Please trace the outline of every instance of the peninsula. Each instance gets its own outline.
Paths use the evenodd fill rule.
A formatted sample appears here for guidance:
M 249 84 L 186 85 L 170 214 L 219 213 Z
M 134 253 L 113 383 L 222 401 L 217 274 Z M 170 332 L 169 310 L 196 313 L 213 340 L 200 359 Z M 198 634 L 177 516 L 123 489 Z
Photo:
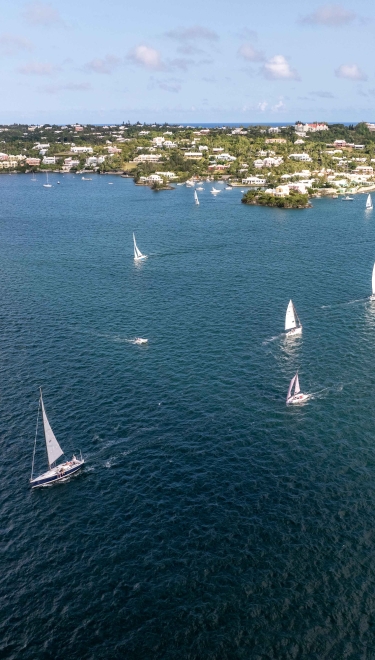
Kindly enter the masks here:
M 293 125 L 279 126 L 205 127 L 161 124 L 80 125 L 35 125 L 17 124 L 0 126 L 0 173 L 17 172 L 54 171 L 64 173 L 116 173 L 134 178 L 135 183 L 151 186 L 156 190 L 169 188 L 171 183 L 183 182 L 191 178 L 215 180 L 221 178 L 229 180 L 231 184 L 264 192 L 245 196 L 244 203 L 259 203 L 287 207 L 306 203 L 295 195 L 312 196 L 331 195 L 370 191 L 375 189 L 375 125 L 363 122 L 355 125 L 317 123 L 307 124 L 297 122 Z M 285 204 L 279 201 L 286 196 Z

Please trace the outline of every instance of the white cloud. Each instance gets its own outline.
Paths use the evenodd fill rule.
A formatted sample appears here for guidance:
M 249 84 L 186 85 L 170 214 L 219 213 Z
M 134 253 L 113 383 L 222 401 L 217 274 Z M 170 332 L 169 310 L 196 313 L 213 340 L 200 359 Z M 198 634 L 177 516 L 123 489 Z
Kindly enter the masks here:
M 286 58 L 282 55 L 276 55 L 270 59 L 262 66 L 261 72 L 266 79 L 273 80 L 299 80 L 299 76 L 295 69 L 291 68 Z
M 132 50 L 128 55 L 128 59 L 137 65 L 143 67 L 147 69 L 156 70 L 161 70 L 165 69 L 165 65 L 162 61 L 161 55 L 159 51 L 151 47 L 144 45 L 139 45 Z
M 86 71 L 102 74 L 110 74 L 118 67 L 121 62 L 121 59 L 112 55 L 107 55 L 102 59 L 96 58 L 87 63 L 84 67 Z
M 258 108 L 263 112 L 267 109 L 268 105 L 269 104 L 265 101 L 263 101 L 258 103 Z
M 281 110 L 285 109 L 285 105 L 283 101 L 281 100 L 279 100 L 278 103 L 273 106 L 272 110 L 276 112 L 277 112 Z
M 361 80 L 367 80 L 366 74 L 355 64 L 343 64 L 335 70 L 335 75 L 340 78 L 343 78 L 356 81 Z
M 90 83 L 68 83 L 63 85 L 47 85 L 42 87 L 37 91 L 51 94 L 55 94 L 62 91 L 67 91 L 82 92 L 87 91 L 91 89 Z
M 20 51 L 24 50 L 31 51 L 34 47 L 32 43 L 26 38 L 15 35 L 4 33 L 0 35 L 0 53 L 6 55 L 11 55 L 15 54 Z
M 301 18 L 299 22 L 303 24 L 316 25 L 322 25 L 332 27 L 338 27 L 349 24 L 355 20 L 356 14 L 347 10 L 340 5 L 330 4 L 328 5 L 324 5 L 320 7 L 314 12 Z
M 177 28 L 166 33 L 167 37 L 181 41 L 199 40 L 212 41 L 217 41 L 219 38 L 216 32 L 207 28 L 197 25 L 187 28 Z
M 59 24 L 64 26 L 65 24 L 57 9 L 53 7 L 51 3 L 47 2 L 43 2 L 36 0 L 28 4 L 25 8 L 23 14 L 24 19 L 31 25 L 40 25 L 46 27 Z
M 237 54 L 247 61 L 253 62 L 257 62 L 264 61 L 265 57 L 261 51 L 257 51 L 251 44 L 247 43 L 240 46 Z
M 49 63 L 31 62 L 27 64 L 17 68 L 17 72 L 26 75 L 36 75 L 49 76 L 53 74 L 58 71 L 58 67 L 55 66 Z

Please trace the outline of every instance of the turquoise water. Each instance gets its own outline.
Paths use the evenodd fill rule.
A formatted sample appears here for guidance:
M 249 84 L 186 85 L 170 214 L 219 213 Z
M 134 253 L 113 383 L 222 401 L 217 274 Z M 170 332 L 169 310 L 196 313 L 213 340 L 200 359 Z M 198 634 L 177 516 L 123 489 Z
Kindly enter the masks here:
M 191 188 L 154 193 L 125 179 L 107 176 L 85 182 L 72 175 L 51 175 L 52 189 L 43 189 L 44 178 L 0 176 L 0 269 L 1 307 L 0 358 L 1 434 L 0 497 L 3 550 L 1 557 L 0 654 L 4 659 L 155 659 L 375 658 L 375 555 L 375 430 L 374 426 L 375 306 L 368 301 L 375 250 L 375 216 L 364 212 L 365 195 L 351 203 L 320 199 L 309 210 L 291 211 L 241 206 L 241 190 L 224 191 L 214 199 L 207 183 L 196 208 Z M 68 455 L 80 448 L 88 464 L 83 473 L 64 484 L 31 492 L 29 480 L 40 384 L 52 428 Z M 282 335 L 286 306 L 292 297 L 304 328 L 302 338 L 286 342 Z M 298 367 L 302 390 L 315 395 L 303 407 L 285 407 L 288 384 Z M 132 249 L 132 231 L 148 260 L 136 266 Z M 41 435 L 36 458 L 38 471 L 46 469 L 45 452 Z M 146 348 L 130 343 L 136 335 L 149 338 Z

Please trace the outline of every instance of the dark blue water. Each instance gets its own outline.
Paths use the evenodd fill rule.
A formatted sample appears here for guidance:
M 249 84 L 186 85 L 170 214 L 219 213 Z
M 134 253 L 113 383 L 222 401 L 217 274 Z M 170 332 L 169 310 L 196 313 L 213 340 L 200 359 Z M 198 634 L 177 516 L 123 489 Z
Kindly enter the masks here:
M 375 305 L 368 302 L 375 251 L 375 216 L 364 212 L 364 195 L 347 204 L 337 200 L 315 200 L 312 210 L 290 211 L 241 206 L 241 190 L 223 191 L 214 199 L 207 183 L 196 208 L 191 188 L 154 193 L 125 179 L 105 176 L 84 182 L 80 177 L 53 175 L 51 189 L 42 188 L 43 177 L 0 176 L 0 264 L 1 310 L 0 354 L 1 438 L 0 489 L 2 544 L 0 580 L 0 656 L 11 659 L 211 659 L 375 658 L 375 412 Z M 81 449 L 87 462 L 84 472 L 67 483 L 31 492 L 29 480 L 40 384 L 51 424 L 66 453 Z M 281 337 L 286 307 L 292 297 L 304 327 L 302 339 L 287 342 Z M 288 383 L 298 367 L 302 389 L 315 395 L 305 406 L 285 407 Z M 137 267 L 132 254 L 132 231 L 148 259 Z M 38 471 L 47 467 L 41 435 L 36 458 Z M 149 338 L 147 348 L 130 344 L 135 335 Z

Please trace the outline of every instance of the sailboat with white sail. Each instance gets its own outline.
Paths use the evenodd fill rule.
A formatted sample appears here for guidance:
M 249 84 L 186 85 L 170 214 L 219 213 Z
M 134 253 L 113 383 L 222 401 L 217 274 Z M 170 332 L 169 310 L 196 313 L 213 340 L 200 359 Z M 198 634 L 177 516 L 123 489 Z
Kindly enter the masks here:
M 375 262 L 374 264 L 372 274 L 372 295 L 370 296 L 370 300 L 374 301 L 375 299 Z
M 210 194 L 216 195 L 222 191 L 219 189 L 217 189 L 213 186 L 210 192 L 212 193 Z
M 48 176 L 48 171 L 46 174 L 47 180 L 46 184 L 43 184 L 43 187 L 50 188 L 52 187 L 52 184 L 49 183 Z
M 134 260 L 137 261 L 143 260 L 147 258 L 147 255 L 143 255 L 137 246 L 134 232 L 133 234 L 134 250 Z
M 198 197 L 197 192 L 198 191 L 194 190 L 194 200 L 196 205 L 200 205 L 198 204 L 200 203 Z
M 371 210 L 373 209 L 373 205 L 372 201 L 371 194 L 368 194 L 368 196 L 366 202 L 366 210 Z
M 303 394 L 300 390 L 300 386 L 299 382 L 298 371 L 292 379 L 291 379 L 286 399 L 286 405 L 295 404 L 301 403 L 305 401 L 309 398 L 309 395 Z M 294 387 L 294 394 L 293 392 Z
M 291 337 L 303 334 L 302 333 L 302 325 L 296 311 L 294 306 L 292 300 L 290 300 L 287 308 L 285 320 L 285 332 L 287 337 Z
M 81 469 L 84 464 L 84 460 L 81 454 L 79 459 L 74 454 L 72 459 L 63 463 L 57 464 L 57 461 L 64 453 L 55 436 L 50 425 L 45 411 L 42 394 L 42 390 L 40 388 L 40 398 L 39 403 L 33 456 L 30 483 L 32 488 L 45 486 L 55 482 L 67 479 L 71 475 Z M 40 407 L 42 410 L 44 433 L 47 453 L 48 465 L 48 471 L 39 476 L 34 478 L 34 465 L 38 426 Z

